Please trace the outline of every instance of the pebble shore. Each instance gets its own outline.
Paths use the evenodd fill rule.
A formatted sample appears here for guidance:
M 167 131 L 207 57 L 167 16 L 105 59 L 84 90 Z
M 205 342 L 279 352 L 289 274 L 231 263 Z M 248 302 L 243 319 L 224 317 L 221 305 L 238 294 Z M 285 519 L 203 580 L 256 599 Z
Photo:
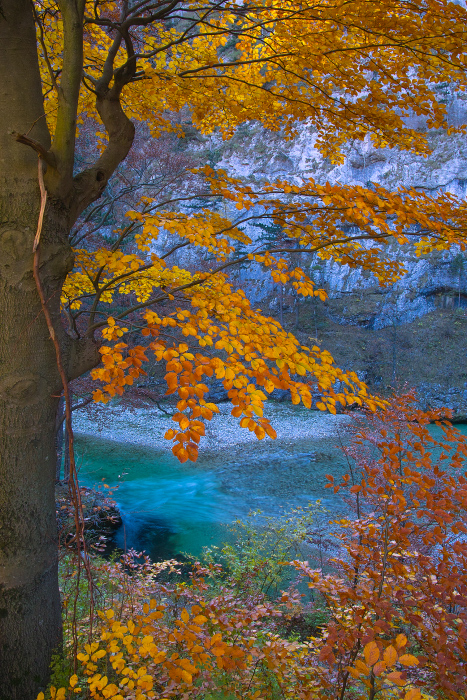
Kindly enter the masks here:
M 91 413 L 79 412 L 74 417 L 74 432 L 86 435 L 92 435 L 115 441 L 150 447 L 160 450 L 170 450 L 172 443 L 164 439 L 164 432 L 175 425 L 170 416 L 154 407 L 131 409 L 115 406 L 102 406 L 94 405 Z M 345 415 L 336 415 L 308 410 L 301 406 L 271 402 L 265 406 L 265 416 L 269 419 L 277 434 L 277 442 L 284 444 L 292 444 L 298 441 L 323 439 L 332 437 L 345 428 L 350 419 Z M 239 428 L 239 420 L 230 415 L 231 405 L 227 403 L 219 405 L 220 413 L 214 415 L 212 421 L 206 421 L 206 436 L 200 441 L 200 454 L 237 446 L 258 442 L 256 436 L 247 429 Z M 267 436 L 263 442 L 270 441 Z

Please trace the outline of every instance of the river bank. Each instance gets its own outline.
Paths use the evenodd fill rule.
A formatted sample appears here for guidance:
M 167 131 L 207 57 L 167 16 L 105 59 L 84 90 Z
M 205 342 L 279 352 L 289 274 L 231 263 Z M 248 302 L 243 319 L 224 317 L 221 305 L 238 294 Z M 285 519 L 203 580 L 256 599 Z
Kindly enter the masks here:
M 170 451 L 172 442 L 164 440 L 163 435 L 167 429 L 173 427 L 172 418 L 153 406 L 131 409 L 118 406 L 106 406 L 94 405 L 91 413 L 78 413 L 74 419 L 75 432 L 85 435 L 92 435 L 110 440 Z M 303 407 L 285 403 L 267 402 L 264 415 L 269 418 L 277 434 L 277 441 L 293 444 L 295 440 L 326 438 L 344 431 L 350 420 L 348 415 L 334 415 L 317 411 L 311 411 Z M 239 427 L 239 420 L 230 415 L 231 403 L 221 403 L 219 407 L 219 414 L 214 415 L 212 421 L 206 423 L 206 436 L 200 441 L 200 456 L 210 453 L 237 446 L 251 445 L 260 443 L 252 432 Z M 261 444 L 275 442 L 266 437 Z
M 122 518 L 116 502 L 102 487 L 92 488 L 82 486 L 79 488 L 84 528 L 84 534 L 87 545 L 96 551 L 103 552 L 113 549 L 112 544 L 113 536 L 122 524 Z M 76 532 L 75 515 L 75 507 L 68 483 L 58 482 L 55 488 L 55 500 L 59 541 L 61 545 L 70 545 L 73 541 Z

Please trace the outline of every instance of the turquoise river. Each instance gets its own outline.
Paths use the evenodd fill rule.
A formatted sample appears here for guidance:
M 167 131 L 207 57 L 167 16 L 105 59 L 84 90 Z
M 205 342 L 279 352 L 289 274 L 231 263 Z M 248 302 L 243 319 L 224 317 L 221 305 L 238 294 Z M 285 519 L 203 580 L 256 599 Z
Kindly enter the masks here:
M 317 413 L 289 404 L 273 404 L 268 407 L 268 415 L 277 432 L 277 439 L 257 441 L 248 431 L 240 429 L 236 420 L 231 417 L 227 405 L 221 406 L 221 413 L 209 424 L 198 462 L 179 464 L 162 434 L 171 424 L 170 418 L 155 410 L 122 411 L 117 408 L 104 412 L 97 409 L 92 416 L 81 416 L 76 419 L 76 450 L 81 483 L 88 486 L 106 483 L 112 490 L 123 517 L 123 526 L 117 531 L 115 543 L 118 547 L 145 550 L 154 561 L 174 557 L 184 552 L 197 555 L 205 545 L 219 544 L 228 538 L 227 525 L 237 518 L 243 518 L 251 511 L 260 511 L 267 515 L 277 515 L 287 508 L 319 500 L 332 516 L 346 511 L 339 497 L 324 487 L 326 474 L 331 473 L 336 477 L 346 469 L 346 462 L 340 446 L 346 443 L 347 417 Z

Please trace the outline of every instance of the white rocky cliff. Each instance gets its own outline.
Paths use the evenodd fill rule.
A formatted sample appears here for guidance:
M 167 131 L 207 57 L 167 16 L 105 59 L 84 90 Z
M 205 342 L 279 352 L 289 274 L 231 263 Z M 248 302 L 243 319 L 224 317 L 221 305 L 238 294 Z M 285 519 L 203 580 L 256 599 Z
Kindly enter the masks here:
M 294 299 L 289 290 L 275 287 L 268 278 L 258 279 L 258 274 L 242 270 L 238 275 L 255 302 L 283 316 L 284 324 L 300 334 L 317 337 L 344 366 L 353 366 L 373 387 L 385 390 L 405 383 L 418 387 L 423 404 L 450 406 L 460 418 L 467 414 L 467 318 L 467 257 L 458 249 L 418 258 L 408 250 L 395 249 L 393 254 L 403 261 L 408 273 L 390 289 L 380 289 L 372 275 L 316 259 L 309 260 L 309 269 L 316 282 L 326 288 L 330 298 L 324 306 Z M 467 191 L 467 136 L 460 134 L 449 137 L 443 129 L 426 132 L 432 154 L 426 158 L 388 148 L 376 150 L 369 141 L 348 144 L 343 165 L 335 166 L 321 156 L 314 146 L 316 136 L 305 125 L 295 140 L 287 142 L 277 133 L 267 132 L 256 124 L 247 124 L 240 128 L 231 140 L 224 143 L 216 136 L 206 139 L 197 135 L 188 148 L 207 157 L 212 165 L 251 182 L 262 182 L 279 178 L 300 182 L 302 178 L 312 177 L 319 182 L 339 182 L 369 187 L 376 182 L 393 191 L 400 186 L 412 187 L 432 193 L 445 190 L 465 199 Z M 467 122 L 467 96 L 453 94 L 447 85 L 439 88 L 440 96 L 447 106 L 450 123 L 457 126 Z M 427 131 L 424 122 L 414 117 L 411 126 L 422 131 Z

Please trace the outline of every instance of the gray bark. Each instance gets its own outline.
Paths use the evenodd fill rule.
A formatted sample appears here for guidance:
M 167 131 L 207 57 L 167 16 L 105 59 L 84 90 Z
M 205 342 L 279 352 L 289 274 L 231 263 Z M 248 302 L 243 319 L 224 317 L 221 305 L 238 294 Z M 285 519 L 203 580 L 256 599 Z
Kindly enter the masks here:
M 11 131 L 25 133 L 36 122 L 30 135 L 48 147 L 48 135 L 44 119 L 36 52 L 35 32 L 28 0 L 2 0 L 4 18 L 0 17 L 0 64 L 2 69 L 0 88 L 0 469 L 0 697 L 4 700 L 32 700 L 36 689 L 47 682 L 51 652 L 61 645 L 61 618 L 57 568 L 57 540 L 54 499 L 55 464 L 54 431 L 59 384 L 53 348 L 41 311 L 32 271 L 32 248 L 39 207 L 39 190 L 37 182 L 37 157 L 34 152 L 12 138 Z M 47 222 L 42 268 L 48 278 L 48 293 L 56 292 L 72 260 L 69 249 L 63 254 L 63 244 L 50 215 Z
M 99 109 L 108 127 L 109 145 L 92 169 L 73 179 L 74 141 L 77 101 L 82 70 L 82 15 L 85 0 L 59 0 L 66 34 L 55 138 L 52 147 L 44 115 L 34 22 L 30 0 L 1 0 L 0 30 L 0 292 L 0 700 L 33 700 L 48 683 L 51 654 L 61 646 L 62 635 L 57 558 L 57 539 L 54 491 L 57 461 L 55 436 L 58 401 L 63 389 L 57 367 L 55 351 L 43 314 L 33 275 L 33 245 L 40 205 L 37 151 L 47 165 L 45 176 L 48 198 L 41 238 L 39 275 L 69 381 L 97 365 L 100 357 L 92 338 L 73 340 L 61 328 L 59 303 L 62 285 L 73 264 L 73 254 L 68 241 L 70 225 L 83 208 L 99 197 L 109 177 L 132 145 L 133 126 L 120 109 L 118 90 L 103 83 L 99 98 Z
M 11 137 L 12 132 L 28 133 L 47 150 L 50 138 L 45 123 L 37 58 L 35 31 L 29 0 L 2 0 L 3 15 L 0 19 L 0 64 L 2 72 L 0 83 L 0 444 L 0 697 L 4 700 L 32 700 L 48 681 L 51 653 L 60 647 L 62 638 L 57 556 L 57 539 L 54 490 L 56 467 L 55 440 L 55 420 L 61 387 L 54 350 L 41 308 L 33 276 L 33 243 L 39 212 L 40 196 L 37 178 L 37 154 Z M 55 325 L 59 328 L 59 302 L 61 286 L 73 263 L 73 256 L 67 240 L 69 214 L 59 201 L 52 201 L 46 212 L 40 250 L 40 273 Z

